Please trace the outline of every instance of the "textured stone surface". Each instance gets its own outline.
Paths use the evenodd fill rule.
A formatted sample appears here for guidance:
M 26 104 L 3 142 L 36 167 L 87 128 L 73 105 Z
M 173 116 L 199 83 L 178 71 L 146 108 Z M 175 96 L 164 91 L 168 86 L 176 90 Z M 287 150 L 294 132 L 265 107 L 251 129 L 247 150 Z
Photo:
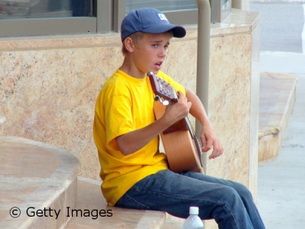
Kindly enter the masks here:
M 32 210 L 42 209 L 46 208 L 59 209 L 63 209 L 67 206 L 73 207 L 75 202 L 76 194 L 76 177 L 78 172 L 79 164 L 76 158 L 69 153 L 61 149 L 38 142 L 21 138 L 7 137 L 0 137 L 0 158 L 1 162 L 0 169 L 0 195 L 0 228 L 27 228 L 30 224 L 32 228 L 58 228 L 66 223 L 67 219 L 60 213 L 58 218 L 52 217 L 30 217 Z M 10 214 L 10 210 L 14 207 L 19 207 L 21 215 L 14 219 Z
M 165 221 L 168 216 L 165 212 L 144 210 L 125 209 L 121 208 L 111 207 L 107 207 L 107 204 L 103 198 L 101 194 L 99 183 L 93 180 L 80 177 L 78 180 L 78 189 L 76 205 L 75 209 L 88 209 L 93 212 L 95 208 L 100 211 L 106 210 L 111 212 L 105 217 L 99 216 L 94 217 L 94 213 L 92 217 L 73 217 L 65 228 L 70 229 L 93 228 L 113 229 L 114 228 L 139 228 L 156 229 L 161 227 Z
M 248 158 L 250 119 L 249 121 L 250 98 L 251 54 L 252 50 L 250 34 L 238 34 L 224 37 L 218 37 L 212 39 L 211 48 L 213 51 L 211 54 L 211 67 L 209 93 L 209 115 L 219 137 L 223 144 L 225 152 L 221 158 L 208 163 L 208 173 L 221 177 L 232 178 L 247 183 Z
M 95 147 L 92 140 L 92 124 L 94 104 L 97 93 L 106 76 L 110 75 L 113 69 L 118 68 L 120 47 L 116 47 L 98 48 L 59 49 L 23 51 L 13 52 L 14 51 L 2 52 L 1 61 L 0 80 L 1 84 L 0 95 L 1 100 L 0 115 L 5 120 L 0 126 L 0 135 L 9 135 L 20 136 L 44 142 L 63 147 L 72 152 L 82 161 L 82 172 L 84 175 L 97 177 L 97 168 L 99 167 Z

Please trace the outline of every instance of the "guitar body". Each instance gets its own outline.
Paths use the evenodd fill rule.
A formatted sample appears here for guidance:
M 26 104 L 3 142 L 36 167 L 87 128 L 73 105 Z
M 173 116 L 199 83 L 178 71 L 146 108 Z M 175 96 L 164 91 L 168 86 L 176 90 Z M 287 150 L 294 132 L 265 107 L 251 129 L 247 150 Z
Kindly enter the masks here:
M 168 129 L 176 129 L 173 131 L 165 131 L 162 133 L 160 135 L 164 148 L 166 154 L 169 167 L 172 171 L 177 172 L 193 171 L 198 172 L 203 172 L 201 164 L 200 154 L 198 151 L 200 146 L 196 145 L 196 139 L 193 139 L 191 134 L 189 130 L 184 130 L 186 129 L 182 127 L 179 131 L 181 124 L 176 127 L 171 127 Z M 154 112 L 157 120 L 158 119 L 163 116 L 166 107 L 158 101 L 155 101 L 154 108 Z

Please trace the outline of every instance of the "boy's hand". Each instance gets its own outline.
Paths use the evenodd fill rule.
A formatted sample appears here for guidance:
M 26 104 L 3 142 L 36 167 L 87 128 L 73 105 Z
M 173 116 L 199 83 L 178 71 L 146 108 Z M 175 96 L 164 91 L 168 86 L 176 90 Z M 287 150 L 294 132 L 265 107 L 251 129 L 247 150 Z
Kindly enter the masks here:
M 214 159 L 223 154 L 223 148 L 220 142 L 215 135 L 211 127 L 207 126 L 204 126 L 201 134 L 202 148 L 203 152 L 206 152 L 213 148 L 213 150 L 211 154 L 209 155 L 209 159 Z
M 166 119 L 165 120 L 169 127 L 170 126 L 180 120 L 184 118 L 188 115 L 192 103 L 187 101 L 187 99 L 183 94 L 179 93 L 178 94 L 178 102 L 174 104 L 166 106 L 166 110 L 162 118 Z

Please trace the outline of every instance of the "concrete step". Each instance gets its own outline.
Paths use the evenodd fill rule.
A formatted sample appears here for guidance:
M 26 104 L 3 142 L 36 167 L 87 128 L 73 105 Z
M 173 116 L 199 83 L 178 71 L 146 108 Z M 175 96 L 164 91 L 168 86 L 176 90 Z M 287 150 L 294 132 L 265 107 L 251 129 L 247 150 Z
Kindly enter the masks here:
M 103 197 L 100 188 L 100 183 L 99 181 L 81 177 L 78 177 L 78 189 L 76 205 L 75 209 L 79 210 L 79 213 L 87 211 L 88 212 L 94 212 L 93 214 L 85 216 L 78 215 L 71 218 L 65 229 L 96 229 L 100 228 L 107 229 L 119 228 L 130 229 L 181 229 L 185 219 L 172 216 L 165 212 L 157 211 L 142 210 L 126 209 L 114 207 L 108 207 L 106 202 Z M 205 223 L 207 228 L 218 228 L 214 220 L 207 220 Z M 101 217 L 95 213 L 99 211 L 102 212 Z M 111 214 L 107 216 L 107 210 L 111 212 Z
M 292 111 L 295 102 L 297 77 L 292 74 L 274 73 L 270 73 L 266 72 L 261 74 L 260 82 L 260 86 L 259 129 L 259 161 L 267 160 L 276 157 L 281 146 L 281 141 L 283 133 L 287 125 L 287 122 Z
M 16 137 L 0 137 L 0 158 L 1 162 L 0 169 L 0 228 L 45 228 L 49 229 L 62 228 L 74 229 L 89 228 L 101 228 L 106 229 L 121 228 L 132 229 L 141 228 L 153 229 L 180 228 L 180 221 L 176 222 L 174 217 L 170 216 L 164 212 L 116 208 L 116 207 L 109 208 L 101 193 L 100 186 L 100 182 L 92 179 L 77 177 L 79 170 L 79 162 L 72 154 L 58 148 L 43 143 Z M 165 224 L 167 219 L 169 219 L 168 224 Z M 163 227 L 165 225 L 170 227 Z
M 115 228 L 134 229 L 159 229 L 165 222 L 167 217 L 170 217 L 164 212 L 143 210 L 125 209 L 114 207 L 108 207 L 107 204 L 103 198 L 100 188 L 100 184 L 98 181 L 86 178 L 78 177 L 77 194 L 77 198 L 75 212 L 78 211 L 78 215 L 76 214 L 71 218 L 65 229 L 81 229 L 88 228 L 92 229 L 96 228 L 111 229 Z
M 22 138 L 12 137 L 0 137 L 0 197 L 0 228 L 60 228 L 66 224 L 68 219 L 61 213 L 56 217 L 55 211 L 64 209 L 68 206 L 75 206 L 76 190 L 76 180 L 79 169 L 79 162 L 72 154 L 58 148 L 45 144 Z

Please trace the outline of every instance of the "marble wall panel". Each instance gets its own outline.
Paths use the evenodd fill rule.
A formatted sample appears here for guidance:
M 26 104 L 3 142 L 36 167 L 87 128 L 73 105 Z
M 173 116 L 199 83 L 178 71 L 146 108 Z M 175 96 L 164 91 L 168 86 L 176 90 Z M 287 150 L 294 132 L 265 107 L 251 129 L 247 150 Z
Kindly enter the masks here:
M 112 71 L 118 67 L 121 60 L 119 47 L 97 47 L 95 48 L 36 50 L 1 52 L 1 65 L 0 80 L 1 84 L 0 97 L 1 101 L 0 114 L 4 121 L 0 126 L 0 135 L 9 135 L 20 136 L 56 145 L 64 148 L 70 151 L 78 157 L 82 162 L 82 175 L 96 178 L 98 174 L 97 168 L 99 168 L 96 151 L 92 138 L 92 123 L 95 98 L 104 80 Z
M 252 47 L 250 34 L 237 34 L 231 35 L 214 37 L 211 41 L 210 77 L 209 86 L 209 115 L 217 133 L 224 147 L 224 155 L 219 159 L 211 161 L 208 160 L 208 173 L 217 176 L 238 180 L 246 184 L 248 183 L 248 165 L 249 137 L 250 120 L 249 116 L 250 106 L 250 93 L 251 59 Z

